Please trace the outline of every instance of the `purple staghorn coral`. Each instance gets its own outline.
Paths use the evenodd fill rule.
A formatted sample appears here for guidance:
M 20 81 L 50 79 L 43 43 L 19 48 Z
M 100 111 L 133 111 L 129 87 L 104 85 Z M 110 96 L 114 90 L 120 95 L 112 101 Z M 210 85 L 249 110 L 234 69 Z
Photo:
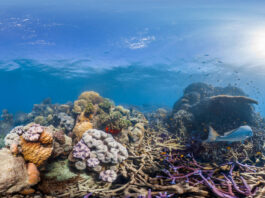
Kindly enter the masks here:
M 80 141 L 74 146 L 73 151 L 73 157 L 75 158 L 84 160 L 89 157 L 90 153 L 90 150 L 85 143 L 82 140 Z
M 162 170 L 166 176 L 166 180 L 172 184 L 176 184 L 176 181 L 184 181 L 188 183 L 193 186 L 199 185 L 204 185 L 210 189 L 216 196 L 223 198 L 236 198 L 240 196 L 254 196 L 256 192 L 257 188 L 252 189 L 243 177 L 243 176 L 238 175 L 238 171 L 241 172 L 255 172 L 255 167 L 237 162 L 231 162 L 221 165 L 230 167 L 229 171 L 222 170 L 221 167 L 219 168 L 204 167 L 197 162 L 191 154 L 185 156 L 177 153 L 169 154 L 171 155 L 166 155 L 165 163 L 167 164 L 168 169 L 164 169 Z M 235 168 L 238 170 L 236 175 L 234 174 Z M 224 179 L 219 178 L 221 173 Z M 165 176 L 157 176 L 162 178 Z M 165 196 L 168 194 L 164 194 Z
M 28 141 L 38 141 L 42 132 L 44 131 L 44 127 L 40 126 L 42 125 L 37 124 L 33 124 L 30 128 L 29 126 L 29 129 L 24 132 L 22 136 L 23 136 L 24 139 Z

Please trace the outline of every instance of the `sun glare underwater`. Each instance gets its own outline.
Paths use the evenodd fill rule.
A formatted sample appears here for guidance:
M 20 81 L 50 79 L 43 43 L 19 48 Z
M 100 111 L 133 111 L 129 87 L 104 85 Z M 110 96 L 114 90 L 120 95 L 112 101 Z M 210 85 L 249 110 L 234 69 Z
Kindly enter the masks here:
M 0 0 L 0 160 L 0 197 L 15 198 L 174 198 L 237 198 L 250 197 L 261 198 L 265 197 L 265 36 L 265 2 L 260 0 L 246 1 L 208 0 L 40 0 Z

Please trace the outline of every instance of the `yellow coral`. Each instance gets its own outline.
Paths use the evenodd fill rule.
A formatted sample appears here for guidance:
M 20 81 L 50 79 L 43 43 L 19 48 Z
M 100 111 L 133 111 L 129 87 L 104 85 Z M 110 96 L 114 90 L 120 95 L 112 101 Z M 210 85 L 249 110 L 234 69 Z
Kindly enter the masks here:
M 93 127 L 92 123 L 88 121 L 83 121 L 85 122 L 80 122 L 76 124 L 73 130 L 73 131 L 76 136 L 80 140 L 85 132 L 88 130 L 93 128 Z
M 24 190 L 20 191 L 20 194 L 25 195 L 30 195 L 34 193 L 36 191 L 34 189 L 30 188 L 25 188 L 27 189 L 22 189 Z
M 40 142 L 43 144 L 51 144 L 53 142 L 53 138 L 52 134 L 45 129 L 44 131 L 40 136 Z
M 92 91 L 85 91 L 87 92 L 83 92 L 79 97 L 79 100 L 82 99 L 86 100 L 88 102 L 92 102 L 94 104 L 100 104 L 98 103 L 103 102 L 104 99 L 96 92 Z
M 21 138 L 21 143 L 22 153 L 24 157 L 25 160 L 33 163 L 37 166 L 39 166 L 43 165 L 46 160 L 51 156 L 53 149 L 52 144 L 45 144 L 45 146 L 43 145 L 39 142 L 30 142 L 26 141 L 23 137 L 19 137 Z
M 78 99 L 80 100 L 76 100 L 74 103 L 74 106 L 73 111 L 76 113 L 81 113 L 85 108 L 87 104 L 87 101 L 83 99 Z

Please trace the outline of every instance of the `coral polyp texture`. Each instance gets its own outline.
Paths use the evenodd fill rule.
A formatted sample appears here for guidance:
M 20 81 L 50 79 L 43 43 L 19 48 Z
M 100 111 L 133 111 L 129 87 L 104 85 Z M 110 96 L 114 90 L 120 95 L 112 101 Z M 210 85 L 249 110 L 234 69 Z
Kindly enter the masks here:
M 38 141 L 40 137 L 40 136 L 44 131 L 44 127 L 43 127 L 38 124 L 34 124 L 32 125 L 26 130 L 25 131 L 22 135 L 22 136 L 26 141 L 35 142 L 33 141 Z
M 110 182 L 111 183 L 116 180 L 117 176 L 117 173 L 115 171 L 111 170 L 106 170 L 101 172 L 100 173 L 99 178 L 106 182 Z
M 114 164 L 118 164 L 127 159 L 128 157 L 128 153 L 126 148 L 114 139 L 111 135 L 106 133 L 106 132 L 95 129 L 87 130 L 83 135 L 82 139 L 74 146 L 72 154 L 75 159 L 78 160 L 75 164 L 75 167 L 79 170 L 84 170 L 87 166 L 88 170 L 99 172 L 98 171 L 107 168 Z M 105 182 L 105 177 L 101 177 Z M 107 180 L 110 181 L 110 179 Z M 110 177 L 113 178 L 115 177 Z

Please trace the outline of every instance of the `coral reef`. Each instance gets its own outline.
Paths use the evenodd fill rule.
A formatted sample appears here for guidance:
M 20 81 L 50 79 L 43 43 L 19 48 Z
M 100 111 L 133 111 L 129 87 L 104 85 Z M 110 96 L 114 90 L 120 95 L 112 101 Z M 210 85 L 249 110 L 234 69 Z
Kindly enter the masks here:
M 263 131 L 261 124 L 263 122 L 259 115 L 254 110 L 253 104 L 257 104 L 258 102 L 251 98 L 247 97 L 245 93 L 240 89 L 235 87 L 230 86 L 222 88 L 220 87 L 215 87 L 202 83 L 195 83 L 190 85 L 184 90 L 184 95 L 175 104 L 171 115 L 167 118 L 168 130 L 174 133 L 181 138 L 181 142 L 192 149 L 196 156 L 205 161 L 214 161 L 217 163 L 228 162 L 232 160 L 246 161 L 247 160 L 254 162 L 256 161 L 260 163 L 264 161 L 264 157 L 263 154 L 264 150 L 260 145 L 259 140 L 264 139 L 264 135 L 259 131 Z M 244 144 L 235 142 L 230 145 L 225 142 L 201 144 L 202 140 L 207 139 L 210 126 L 217 130 L 222 135 L 226 132 L 242 126 L 243 125 L 248 125 L 254 128 L 254 136 L 246 140 Z M 262 153 L 258 155 L 257 153 Z
M 13 115 L 8 112 L 7 110 L 3 110 L 0 118 L 0 134 L 4 134 L 8 133 L 11 129 L 13 125 L 14 121 L 13 119 Z
M 56 114 L 53 116 L 53 120 L 54 124 L 53 125 L 56 127 L 59 127 L 63 129 L 67 132 L 71 131 L 74 127 L 75 121 L 72 117 L 63 112 Z M 59 123 L 57 124 L 54 123 Z
M 176 102 L 172 111 L 160 108 L 154 112 L 146 114 L 147 120 L 144 115 L 132 107 L 128 109 L 121 106 L 116 106 L 111 100 L 101 97 L 98 93 L 91 91 L 82 93 L 73 104 L 52 104 L 50 99 L 46 99 L 40 104 L 35 104 L 31 113 L 27 114 L 21 113 L 13 116 L 4 110 L 0 124 L 0 128 L 6 124 L 10 127 L 15 124 L 24 125 L 15 127 L 3 138 L 6 148 L 0 149 L 0 196 L 13 198 L 24 197 L 32 198 L 43 197 L 119 197 L 156 198 L 175 197 L 183 198 L 216 197 L 234 198 L 245 197 L 264 197 L 265 177 L 264 170 L 265 156 L 265 121 L 259 114 L 254 111 L 255 100 L 249 97 L 240 89 L 230 86 L 222 88 L 200 83 L 195 83 L 188 86 L 184 91 L 184 95 Z M 242 125 L 249 125 L 253 131 L 253 137 L 246 139 L 244 143 L 236 142 L 229 144 L 225 142 L 204 142 L 208 135 L 208 127 L 212 126 L 221 134 Z

